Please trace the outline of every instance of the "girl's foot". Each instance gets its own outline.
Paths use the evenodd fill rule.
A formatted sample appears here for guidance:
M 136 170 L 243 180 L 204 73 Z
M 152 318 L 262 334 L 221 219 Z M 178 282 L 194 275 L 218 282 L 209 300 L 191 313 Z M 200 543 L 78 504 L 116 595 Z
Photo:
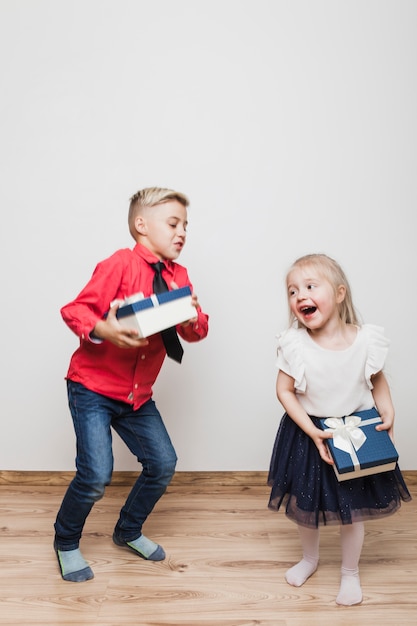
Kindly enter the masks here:
M 350 606 L 361 603 L 363 599 L 359 576 L 359 570 L 349 570 L 342 567 L 341 572 L 341 583 L 338 595 L 335 602 L 340 605 Z
M 297 587 L 302 586 L 311 575 L 316 571 L 318 564 L 318 560 L 308 557 L 304 557 L 301 561 L 287 571 L 285 575 L 286 581 L 291 585 Z

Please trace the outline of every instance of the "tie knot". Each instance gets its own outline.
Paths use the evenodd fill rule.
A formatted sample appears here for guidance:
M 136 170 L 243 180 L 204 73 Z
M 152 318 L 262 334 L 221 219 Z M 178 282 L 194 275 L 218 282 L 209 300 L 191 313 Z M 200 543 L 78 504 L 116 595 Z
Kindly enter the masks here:
M 150 264 L 156 273 L 161 274 L 165 266 L 163 262 L 162 261 L 158 261 L 158 262 Z

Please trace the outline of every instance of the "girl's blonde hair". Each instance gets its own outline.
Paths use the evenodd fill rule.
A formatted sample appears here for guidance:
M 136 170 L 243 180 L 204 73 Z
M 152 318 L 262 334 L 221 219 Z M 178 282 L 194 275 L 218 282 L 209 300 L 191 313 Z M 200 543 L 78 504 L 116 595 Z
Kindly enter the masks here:
M 332 287 L 336 296 L 338 286 L 343 285 L 346 291 L 344 300 L 338 305 L 340 318 L 345 323 L 360 326 L 361 324 L 358 318 L 352 299 L 352 292 L 347 278 L 344 272 L 338 263 L 330 257 L 324 254 L 308 254 L 297 259 L 292 265 L 287 273 L 286 283 L 292 271 L 297 268 L 313 267 L 321 276 L 327 280 Z M 295 320 L 290 310 L 290 324 L 292 325 Z M 303 326 L 297 319 L 298 327 L 303 327 Z
M 135 219 L 143 207 L 151 207 L 168 201 L 175 200 L 182 204 L 186 209 L 189 205 L 189 198 L 184 194 L 170 189 L 155 187 L 149 187 L 141 190 L 134 194 L 130 199 L 128 218 L 129 231 L 134 239 L 136 238 L 136 233 L 134 225 Z

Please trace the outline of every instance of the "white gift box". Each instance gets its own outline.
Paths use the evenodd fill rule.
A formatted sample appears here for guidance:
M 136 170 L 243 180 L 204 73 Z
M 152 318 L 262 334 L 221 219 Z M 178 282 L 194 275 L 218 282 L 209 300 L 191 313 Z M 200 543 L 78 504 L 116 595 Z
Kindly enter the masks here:
M 127 328 L 139 330 L 139 337 L 144 338 L 189 320 L 197 315 L 196 309 L 192 304 L 192 298 L 191 289 L 188 286 L 159 294 L 155 294 L 145 298 L 140 294 L 127 298 L 117 311 L 116 316 L 119 322 Z

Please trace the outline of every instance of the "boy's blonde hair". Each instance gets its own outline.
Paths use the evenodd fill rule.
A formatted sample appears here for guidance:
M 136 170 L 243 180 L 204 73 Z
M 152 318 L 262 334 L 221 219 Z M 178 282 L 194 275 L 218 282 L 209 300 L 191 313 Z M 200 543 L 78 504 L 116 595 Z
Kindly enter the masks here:
M 308 254 L 297 259 L 292 265 L 287 273 L 286 282 L 292 271 L 297 268 L 313 267 L 324 278 L 329 282 L 336 294 L 339 286 L 343 285 L 346 291 L 344 300 L 338 305 L 340 318 L 345 323 L 359 326 L 361 325 L 355 310 L 353 303 L 351 289 L 347 278 L 344 272 L 338 263 L 330 257 L 324 254 Z M 290 323 L 292 324 L 294 320 L 290 310 Z M 298 327 L 303 327 L 303 324 L 298 321 Z
M 184 194 L 170 189 L 155 187 L 151 187 L 140 190 L 133 195 L 130 199 L 128 218 L 129 231 L 134 239 L 136 240 L 136 232 L 134 224 L 136 216 L 141 212 L 143 207 L 150 207 L 173 200 L 177 201 L 187 208 L 189 205 L 189 198 Z

